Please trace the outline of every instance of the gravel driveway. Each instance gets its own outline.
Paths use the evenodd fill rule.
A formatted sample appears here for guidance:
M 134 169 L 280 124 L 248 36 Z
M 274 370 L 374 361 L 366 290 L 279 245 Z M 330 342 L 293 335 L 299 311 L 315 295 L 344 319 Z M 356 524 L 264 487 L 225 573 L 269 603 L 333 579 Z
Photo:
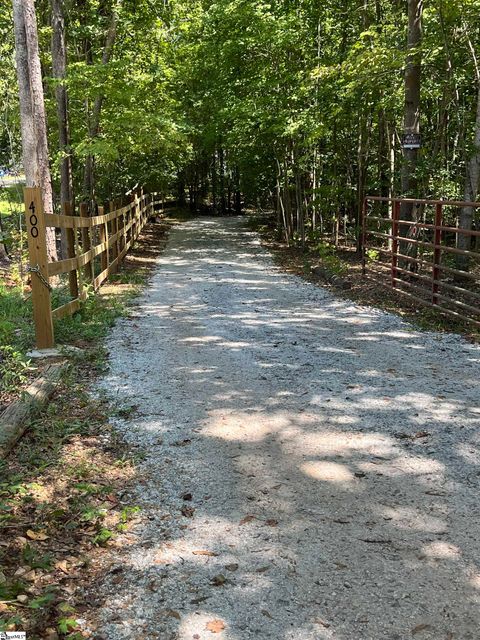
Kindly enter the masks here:
M 334 297 L 331 293 L 278 270 L 254 233 L 245 231 L 242 218 L 200 218 L 173 230 L 156 272 L 133 317 L 119 322 L 108 342 L 111 369 L 100 384 L 118 405 L 133 406 L 132 413 L 115 424 L 134 449 L 144 452 L 141 468 L 145 475 L 129 500 L 142 507 L 141 520 L 126 546 L 114 552 L 114 564 L 97 591 L 100 625 L 95 637 L 109 639 L 254 640 L 407 640 L 480 639 L 480 505 L 480 349 L 455 336 L 420 332 L 393 316 Z

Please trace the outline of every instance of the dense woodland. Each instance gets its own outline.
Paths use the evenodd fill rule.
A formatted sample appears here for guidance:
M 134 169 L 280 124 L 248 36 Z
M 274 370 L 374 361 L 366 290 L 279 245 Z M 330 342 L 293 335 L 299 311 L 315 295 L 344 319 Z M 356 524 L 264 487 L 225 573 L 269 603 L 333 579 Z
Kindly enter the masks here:
M 139 185 L 187 200 L 195 210 L 209 205 L 219 212 L 238 211 L 244 205 L 276 210 L 279 228 L 287 239 L 300 242 L 316 233 L 358 235 L 359 214 L 364 194 L 476 199 L 480 161 L 480 0 L 434 0 L 423 5 L 422 0 L 329 0 L 321 3 L 310 0 L 77 0 L 37 0 L 35 5 L 46 112 L 46 121 L 54 206 L 71 199 L 100 203 Z M 1 95 L 0 166 L 21 162 L 20 127 L 12 6 L 3 2 L 0 8 Z M 421 133 L 421 150 L 402 150 L 404 132 Z M 463 226 L 473 225 L 471 208 L 463 212 Z M 13 5 L 32 5 L 14 0 Z

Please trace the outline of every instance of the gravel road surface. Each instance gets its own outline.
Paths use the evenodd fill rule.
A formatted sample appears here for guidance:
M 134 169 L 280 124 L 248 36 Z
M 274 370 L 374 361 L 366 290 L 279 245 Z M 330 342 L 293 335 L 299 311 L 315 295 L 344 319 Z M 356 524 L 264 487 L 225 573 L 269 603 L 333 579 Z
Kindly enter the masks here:
M 124 547 L 114 551 L 113 564 L 98 589 L 98 630 L 95 637 L 116 640 L 135 638 L 169 640 L 327 640 L 478 640 L 480 636 L 480 405 L 480 350 L 456 336 L 419 332 L 397 317 L 336 298 L 329 292 L 281 271 L 240 218 L 199 218 L 174 229 L 150 285 L 131 318 L 120 321 L 108 341 L 111 368 L 97 388 L 107 392 L 115 406 L 126 409 L 115 425 L 134 449 L 142 453 L 143 478 L 128 499 L 142 508 L 140 520 Z

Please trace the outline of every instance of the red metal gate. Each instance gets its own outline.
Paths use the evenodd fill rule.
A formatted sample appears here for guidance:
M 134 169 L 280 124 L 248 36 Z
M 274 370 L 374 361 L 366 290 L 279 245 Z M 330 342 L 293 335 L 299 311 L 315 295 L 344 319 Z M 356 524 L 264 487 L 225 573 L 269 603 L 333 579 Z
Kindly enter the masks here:
M 413 302 L 428 306 L 461 320 L 471 322 L 480 327 L 480 229 L 480 202 L 445 201 L 399 198 L 389 198 L 370 196 L 365 199 L 362 220 L 362 240 L 363 272 L 365 276 L 383 285 L 390 285 Z M 458 214 L 461 207 L 471 207 L 473 223 L 471 231 L 458 227 Z M 410 215 L 404 216 L 405 209 L 410 210 Z

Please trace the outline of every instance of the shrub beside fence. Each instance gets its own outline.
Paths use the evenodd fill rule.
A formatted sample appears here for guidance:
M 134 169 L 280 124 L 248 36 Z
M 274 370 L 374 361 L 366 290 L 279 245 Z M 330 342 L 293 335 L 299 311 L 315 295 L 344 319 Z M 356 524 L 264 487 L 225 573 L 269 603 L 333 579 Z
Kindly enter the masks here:
M 70 203 L 65 203 L 62 214 L 44 214 L 40 188 L 26 188 L 24 192 L 26 221 L 31 279 L 33 308 L 37 348 L 51 348 L 54 344 L 53 320 L 74 314 L 80 307 L 81 301 L 86 298 L 87 286 L 97 290 L 110 274 L 114 273 L 123 259 L 138 237 L 150 217 L 154 215 L 155 195 L 142 193 L 133 197 L 131 203 L 116 209 L 111 204 L 109 213 L 104 213 L 104 207 L 98 207 L 98 215 L 90 216 L 87 204 L 80 204 L 79 215 L 74 215 Z M 56 262 L 48 261 L 46 241 L 46 231 L 48 227 L 64 230 L 67 248 L 67 257 Z M 50 279 L 68 273 L 68 283 L 71 300 L 53 310 Z

